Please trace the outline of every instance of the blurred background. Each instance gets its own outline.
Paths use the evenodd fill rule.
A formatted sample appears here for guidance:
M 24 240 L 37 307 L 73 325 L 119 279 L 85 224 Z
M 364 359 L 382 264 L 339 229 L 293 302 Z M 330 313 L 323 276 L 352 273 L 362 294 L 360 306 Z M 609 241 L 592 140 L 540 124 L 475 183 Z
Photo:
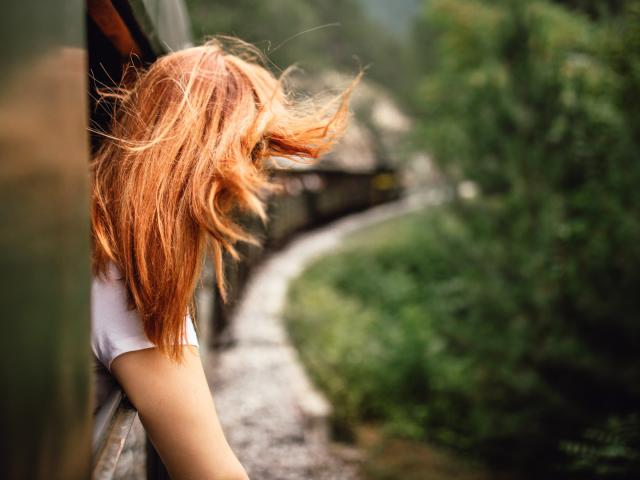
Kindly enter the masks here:
M 264 51 L 276 72 L 294 63 L 300 68 L 294 76 L 310 92 L 343 85 L 363 65 L 367 72 L 354 97 L 355 118 L 348 136 L 333 158 L 348 170 L 384 165 L 397 171 L 404 193 L 436 189 L 445 192 L 446 201 L 354 234 L 339 252 L 315 262 L 291 286 L 286 313 L 287 324 L 302 359 L 317 386 L 327 395 L 333 406 L 332 432 L 340 440 L 354 442 L 365 450 L 364 472 L 367 478 L 402 479 L 451 478 L 640 478 L 640 325 L 638 318 L 640 275 L 640 164 L 637 156 L 640 139 L 640 2 L 608 0 L 409 0 L 228 1 L 187 0 L 195 37 L 221 33 L 242 37 Z
M 164 0 L 27 0 L 2 6 L 0 68 L 0 291 L 7 343 L 0 353 L 0 478 L 168 479 L 133 409 L 118 388 L 99 412 L 92 412 L 89 337 L 90 256 L 87 163 L 99 139 L 87 137 L 87 125 L 107 125 L 109 115 L 95 104 L 96 87 L 115 84 L 132 53 L 142 64 L 213 36 L 233 36 L 255 44 L 276 76 L 295 64 L 287 84 L 300 96 L 339 93 L 362 69 L 366 72 L 352 99 L 353 118 L 343 142 L 326 158 L 310 167 L 293 164 L 272 174 L 284 189 L 269 200 L 269 225 L 251 225 L 264 240 L 265 249 L 242 247 L 242 262 L 227 264 L 232 300 L 224 305 L 215 291 L 212 271 L 208 268 L 197 291 L 201 352 L 226 434 L 252 479 L 427 480 L 635 480 L 640 478 L 640 80 L 640 0 Z M 282 292 L 282 308 L 272 306 Z

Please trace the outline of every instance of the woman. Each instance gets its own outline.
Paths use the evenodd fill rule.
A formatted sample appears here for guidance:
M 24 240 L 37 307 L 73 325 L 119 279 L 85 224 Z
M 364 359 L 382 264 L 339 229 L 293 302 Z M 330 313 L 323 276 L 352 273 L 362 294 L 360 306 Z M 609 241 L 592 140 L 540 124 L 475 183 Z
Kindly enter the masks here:
M 212 255 L 219 290 L 224 299 L 223 252 L 237 259 L 234 244 L 239 241 L 256 242 L 234 219 L 240 214 L 254 214 L 265 220 L 264 194 L 273 188 L 268 179 L 267 160 L 273 156 L 295 159 L 314 159 L 326 152 L 344 131 L 348 115 L 348 97 L 357 80 L 341 95 L 321 106 L 294 100 L 283 88 L 283 76 L 278 80 L 255 61 L 259 58 L 251 48 L 235 54 L 229 53 L 215 40 L 204 45 L 175 52 L 157 60 L 146 72 L 134 71 L 130 88 L 108 94 L 114 101 L 113 124 L 92 161 L 92 232 L 93 238 L 92 347 L 103 374 L 111 372 L 136 408 L 150 438 L 173 479 L 244 479 L 246 474 L 230 448 L 220 427 L 197 349 L 198 342 L 191 319 L 193 294 L 206 254 Z

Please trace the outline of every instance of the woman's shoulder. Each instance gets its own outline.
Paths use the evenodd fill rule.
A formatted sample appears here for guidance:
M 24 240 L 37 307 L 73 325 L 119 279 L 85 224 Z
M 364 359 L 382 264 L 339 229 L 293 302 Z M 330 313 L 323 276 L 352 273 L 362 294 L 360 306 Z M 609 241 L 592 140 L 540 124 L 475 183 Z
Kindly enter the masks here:
M 156 347 L 145 334 L 142 320 L 137 310 L 129 305 L 127 290 L 122 274 L 114 263 L 109 265 L 104 275 L 94 275 L 92 279 L 91 296 L 91 344 L 94 355 L 108 370 L 115 358 L 126 352 Z M 194 326 L 190 317 L 186 314 L 185 321 L 185 344 L 199 346 Z
M 129 307 L 126 286 L 119 271 L 115 265 L 110 264 L 104 275 L 94 275 L 92 279 L 91 292 L 91 319 L 92 331 L 91 340 L 93 352 L 100 362 L 108 368 L 113 360 L 119 355 L 127 351 L 153 347 L 154 345 L 148 339 L 144 333 L 143 323 L 137 310 Z

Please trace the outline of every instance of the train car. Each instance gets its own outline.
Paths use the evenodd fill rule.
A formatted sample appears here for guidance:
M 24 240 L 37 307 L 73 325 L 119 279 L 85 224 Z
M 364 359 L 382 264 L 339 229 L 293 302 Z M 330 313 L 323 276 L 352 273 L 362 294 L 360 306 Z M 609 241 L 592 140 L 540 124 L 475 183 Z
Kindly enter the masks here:
M 81 1 L 53 0 L 45 2 L 27 1 L 3 2 L 0 8 L 0 36 L 3 40 L 0 55 L 0 293 L 5 340 L 0 355 L 0 477 L 6 479 L 86 479 L 90 476 L 92 430 L 89 340 L 89 250 L 87 163 L 88 159 L 85 18 L 85 6 Z
M 0 477 L 8 479 L 169 478 L 158 456 L 145 439 L 135 411 L 116 385 L 101 409 L 93 412 L 90 343 L 90 258 L 88 161 L 100 138 L 88 135 L 89 127 L 102 128 L 109 119 L 109 109 L 96 102 L 98 88 L 115 87 L 132 56 L 142 67 L 167 52 L 191 46 L 188 13 L 182 0 L 50 0 L 44 3 L 27 0 L 3 5 L 0 26 L 4 46 L 0 55 L 0 237 L 0 287 L 7 341 L 0 357 L 0 378 L 3 388 L 0 410 Z M 272 198 L 269 205 L 271 220 L 265 228 L 253 220 L 252 228 L 264 241 L 266 249 L 243 248 L 244 262 L 229 267 L 233 296 L 225 306 L 214 291 L 211 269 L 206 269 L 197 295 L 202 355 L 208 355 L 208 345 L 224 345 L 231 310 L 251 269 L 269 249 L 279 247 L 296 232 L 359 209 L 397 197 L 399 191 L 395 172 L 391 169 L 357 173 L 318 168 L 301 171 L 276 170 L 273 180 L 283 185 L 282 194 Z

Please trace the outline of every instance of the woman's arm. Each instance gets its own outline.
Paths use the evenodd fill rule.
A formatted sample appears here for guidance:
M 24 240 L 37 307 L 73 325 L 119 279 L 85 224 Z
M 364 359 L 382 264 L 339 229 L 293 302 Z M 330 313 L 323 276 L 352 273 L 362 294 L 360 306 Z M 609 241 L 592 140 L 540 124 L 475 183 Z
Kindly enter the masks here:
M 184 361 L 181 365 L 171 361 L 155 348 L 128 352 L 116 358 L 111 365 L 111 370 L 138 411 L 142 422 L 152 442 L 157 450 L 173 480 L 247 480 L 247 475 L 228 444 L 221 429 L 197 349 L 190 346 L 184 346 Z

